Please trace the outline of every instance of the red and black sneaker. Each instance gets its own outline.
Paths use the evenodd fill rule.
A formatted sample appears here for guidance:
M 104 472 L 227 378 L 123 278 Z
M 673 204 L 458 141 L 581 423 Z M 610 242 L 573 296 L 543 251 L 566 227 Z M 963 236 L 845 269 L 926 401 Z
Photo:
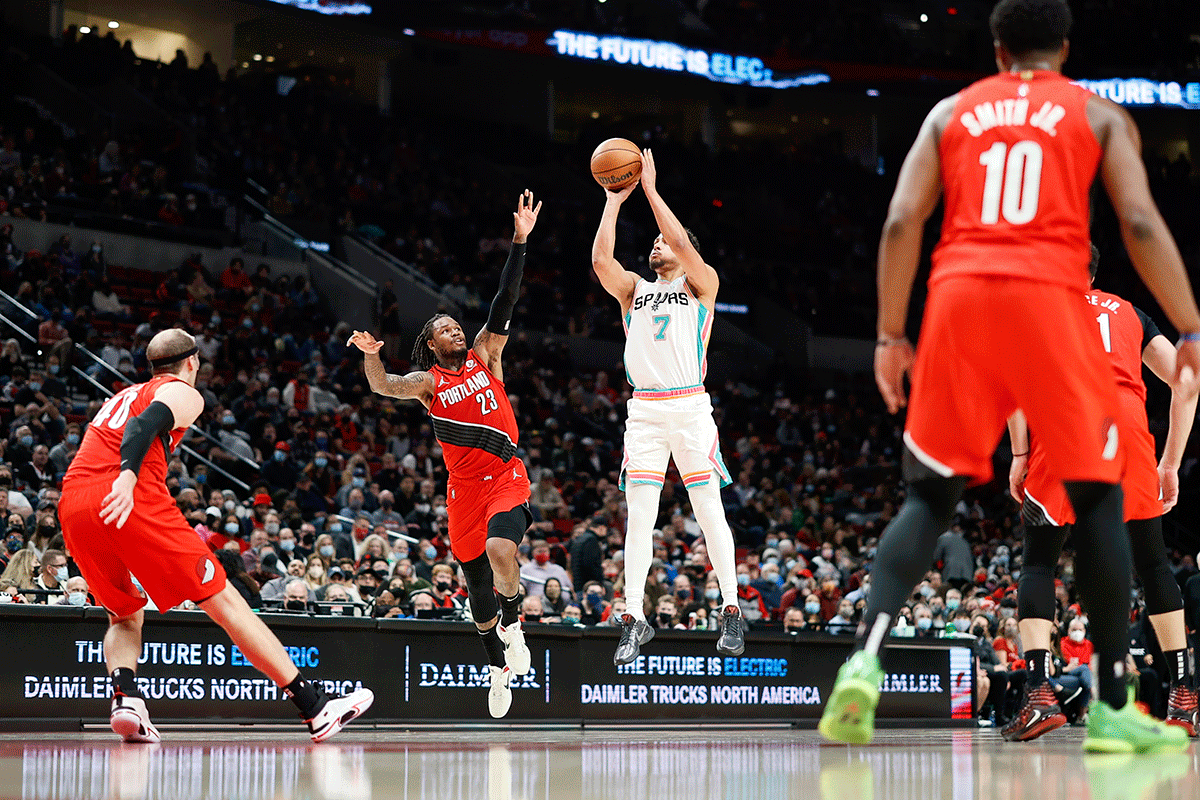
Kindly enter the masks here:
M 1027 689 L 1022 707 L 1012 720 L 1000 730 L 1004 739 L 1010 741 L 1029 741 L 1066 724 L 1067 718 L 1062 712 L 1049 682 L 1044 681 Z
M 1196 737 L 1200 727 L 1200 707 L 1197 690 L 1179 684 L 1172 688 L 1169 696 L 1168 713 L 1166 720 L 1166 724 L 1178 726 L 1186 730 L 1189 736 Z

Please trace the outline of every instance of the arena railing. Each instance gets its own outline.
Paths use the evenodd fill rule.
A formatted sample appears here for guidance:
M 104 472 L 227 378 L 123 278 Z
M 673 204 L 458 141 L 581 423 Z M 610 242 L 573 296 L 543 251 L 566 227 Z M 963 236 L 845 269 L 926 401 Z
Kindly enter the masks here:
M 186 444 L 180 443 L 180 449 L 243 489 L 249 492 L 250 486 Z M 71 365 L 72 372 L 98 390 L 106 397 L 111 397 L 113 392 L 79 367 Z M 7 324 L 34 346 L 38 347 L 38 340 L 9 317 L 0 312 L 0 320 Z M 91 357 L 108 369 L 123 381 L 128 379 L 90 351 L 76 343 L 75 349 Z M 0 289 L 0 296 L 37 320 L 37 315 Z M 194 431 L 218 446 L 223 446 L 220 441 L 193 424 L 188 430 Z M 257 470 L 261 469 L 261 465 L 250 459 L 230 453 Z

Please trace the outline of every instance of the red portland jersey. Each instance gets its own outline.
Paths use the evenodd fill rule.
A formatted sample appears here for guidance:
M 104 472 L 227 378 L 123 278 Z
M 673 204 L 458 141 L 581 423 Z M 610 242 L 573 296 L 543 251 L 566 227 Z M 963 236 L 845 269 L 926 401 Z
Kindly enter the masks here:
M 934 253 L 930 284 L 953 275 L 1006 276 L 1064 285 L 1084 292 L 1088 290 L 1089 238 L 1089 194 L 1102 152 L 1085 114 L 1090 93 L 1051 71 L 1028 71 L 995 75 L 972 84 L 958 95 L 952 117 L 939 142 L 945 207 L 942 237 Z
M 143 384 L 133 385 L 119 392 L 107 401 L 89 424 L 78 450 L 64 478 L 64 483 L 75 479 L 84 480 L 97 477 L 115 477 L 119 473 L 121 460 L 120 449 L 126 422 L 144 411 L 151 403 L 158 388 L 166 383 L 182 379 L 174 375 L 160 375 Z M 161 447 L 152 445 L 143 462 L 138 478 L 139 483 L 161 486 L 166 493 L 167 459 L 184 436 L 185 429 L 175 429 L 167 436 L 160 437 Z
M 1104 348 L 1109 353 L 1119 387 L 1136 395 L 1143 406 L 1146 401 L 1146 389 L 1142 376 L 1143 353 L 1148 342 L 1160 333 L 1156 325 L 1142 312 L 1127 301 L 1109 293 L 1093 291 L 1085 295 L 1097 314 L 1096 318 Z
M 445 463 L 451 476 L 459 478 L 469 478 L 496 472 L 515 456 L 518 431 L 515 417 L 504 387 L 472 350 L 468 354 L 462 369 L 456 372 L 435 366 L 430 369 L 435 385 L 433 400 L 429 409 L 435 436 L 442 446 Z

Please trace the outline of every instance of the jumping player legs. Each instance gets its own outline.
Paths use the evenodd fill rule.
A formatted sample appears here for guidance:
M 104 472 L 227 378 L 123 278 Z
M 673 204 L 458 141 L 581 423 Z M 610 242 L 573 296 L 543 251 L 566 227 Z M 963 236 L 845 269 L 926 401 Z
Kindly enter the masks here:
M 703 532 L 708 555 L 717 576 L 722 597 L 722 607 L 738 606 L 736 575 L 736 550 L 733 535 L 728 524 L 717 484 L 711 482 L 687 490 L 696 519 Z
M 218 594 L 198 604 L 205 613 L 223 628 L 252 664 L 280 687 L 286 687 L 299 676 L 299 671 L 276 636 L 252 610 L 241 595 L 229 584 Z
M 661 487 L 653 485 L 633 484 L 626 489 L 626 499 L 628 511 L 624 566 L 626 613 L 636 620 L 645 620 L 644 600 L 646 583 L 652 561 L 653 543 L 653 528 L 658 513 Z

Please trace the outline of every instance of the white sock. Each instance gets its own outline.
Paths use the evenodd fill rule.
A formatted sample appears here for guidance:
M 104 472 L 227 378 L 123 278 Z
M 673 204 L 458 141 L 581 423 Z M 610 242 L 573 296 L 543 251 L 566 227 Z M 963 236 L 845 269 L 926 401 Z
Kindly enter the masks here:
M 729 606 L 739 607 L 737 593 L 736 570 L 736 550 L 733 535 L 727 521 L 720 495 L 720 490 L 715 478 L 707 484 L 688 490 L 693 511 L 702 530 L 709 559 L 717 576 L 722 596 L 722 607 Z
M 638 620 L 645 620 L 644 605 L 645 587 L 653 556 L 653 531 L 658 512 L 661 489 L 656 485 L 628 485 L 626 492 L 628 515 L 624 552 L 625 556 L 624 566 L 625 590 L 627 613 Z

